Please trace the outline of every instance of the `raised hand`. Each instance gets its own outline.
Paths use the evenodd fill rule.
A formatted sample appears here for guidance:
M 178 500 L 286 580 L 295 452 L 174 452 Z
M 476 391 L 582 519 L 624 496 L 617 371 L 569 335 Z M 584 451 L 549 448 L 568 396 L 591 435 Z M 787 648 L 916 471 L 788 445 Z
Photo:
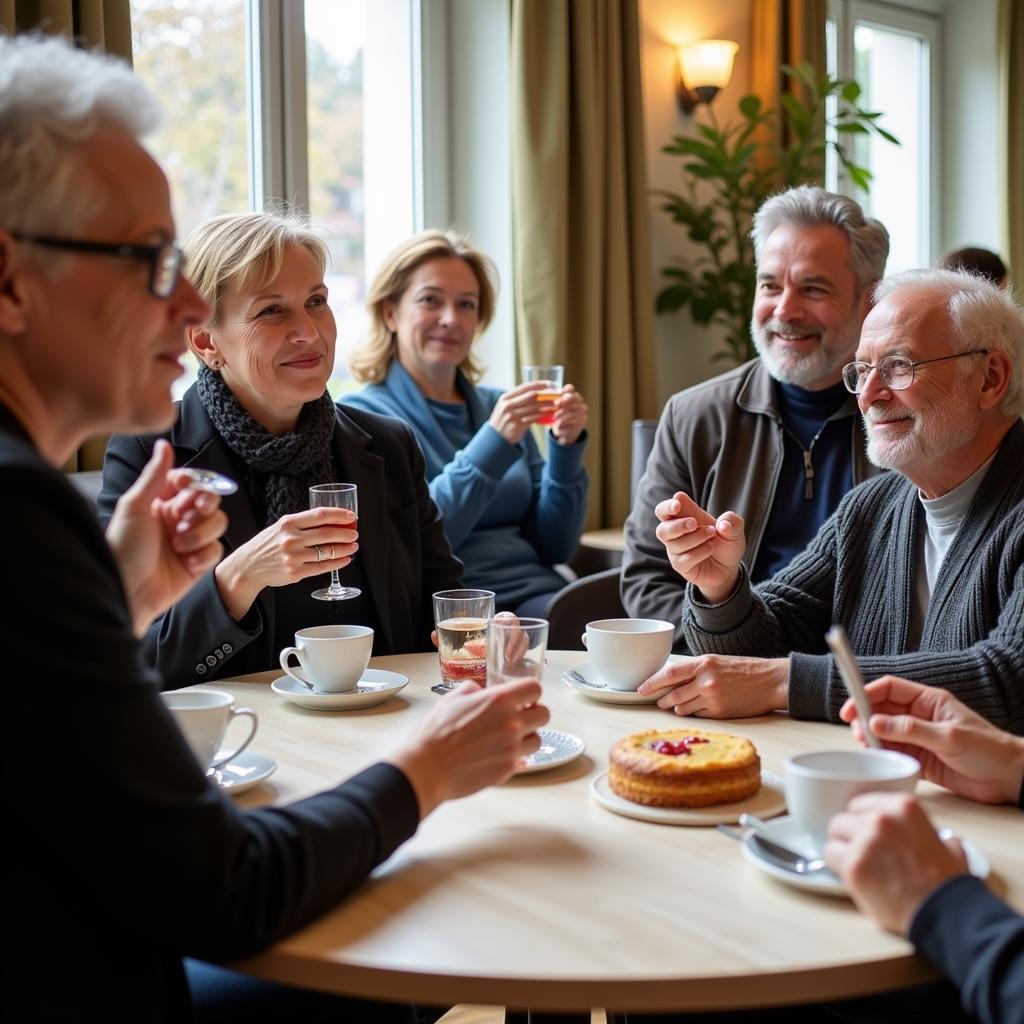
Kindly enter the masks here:
M 263 588 L 282 586 L 347 566 L 358 549 L 358 534 L 353 527 L 357 514 L 347 509 L 321 507 L 283 516 L 229 554 L 215 569 L 215 581 L 229 614 L 237 620 L 242 619 Z
M 562 387 L 562 393 L 555 404 L 554 420 L 549 429 L 557 443 L 568 446 L 576 443 L 587 426 L 589 410 L 582 396 L 575 389 L 571 384 Z
M 469 795 L 487 786 L 505 781 L 541 745 L 537 730 L 549 721 L 549 710 L 540 703 L 541 687 L 537 680 L 524 680 L 497 687 L 483 688 L 472 682 L 467 682 L 438 702 L 421 725 L 391 760 L 405 773 L 417 796 L 422 818 L 444 801 Z
M 188 474 L 172 469 L 173 449 L 166 440 L 158 440 L 150 459 L 137 480 L 119 499 L 107 528 L 106 537 L 120 569 L 136 634 L 141 636 L 152 621 L 184 596 L 198 578 L 218 561 L 223 550 L 219 540 L 227 526 L 227 518 L 221 509 L 219 496 L 191 488 Z
M 525 435 L 530 426 L 537 422 L 550 408 L 537 401 L 536 394 L 549 388 L 547 382 L 535 381 L 517 385 L 504 392 L 499 398 L 489 419 L 490 424 L 509 444 L 518 444 Z
M 733 512 L 726 512 L 716 519 L 699 507 L 685 492 L 676 492 L 673 497 L 659 503 L 654 511 L 660 521 L 655 534 L 665 547 L 671 564 L 677 573 L 700 590 L 707 601 L 717 603 L 726 599 L 733 591 L 739 578 L 739 567 L 746 545 L 743 519 Z
M 924 777 L 965 797 L 987 803 L 1016 803 L 1024 777 L 1024 739 L 1002 731 L 968 708 L 948 691 L 893 676 L 885 676 L 864 687 L 873 711 L 868 725 L 885 747 L 910 754 L 921 762 Z M 852 700 L 847 700 L 840 712 L 842 719 L 852 724 L 859 739 L 864 742 L 863 730 Z

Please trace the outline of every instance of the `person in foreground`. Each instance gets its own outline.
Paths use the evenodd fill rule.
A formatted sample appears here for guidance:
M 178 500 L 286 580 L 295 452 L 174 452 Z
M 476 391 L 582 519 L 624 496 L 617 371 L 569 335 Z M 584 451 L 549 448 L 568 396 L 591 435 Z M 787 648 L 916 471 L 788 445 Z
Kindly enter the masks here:
M 881 472 L 866 458 L 864 429 L 855 400 L 842 385 L 841 367 L 852 358 L 875 285 L 883 274 L 890 244 L 884 225 L 866 216 L 854 199 L 805 185 L 768 198 L 755 215 L 752 233 L 757 263 L 757 285 L 749 327 L 759 358 L 672 396 L 663 411 L 650 457 L 626 525 L 621 588 L 623 604 L 630 615 L 676 622 L 675 648 L 685 650 L 681 616 L 683 591 L 659 535 L 655 508 L 679 490 L 689 494 L 700 507 L 733 510 L 746 521 L 744 560 L 754 584 L 771 577 L 802 551 L 851 487 Z
M 427 231 L 401 244 L 385 259 L 370 288 L 367 303 L 372 322 L 370 340 L 349 359 L 353 377 L 369 384 L 362 392 L 342 397 L 343 404 L 397 417 L 409 422 L 424 452 L 431 496 L 442 511 L 445 532 L 464 568 L 465 585 L 495 591 L 497 608 L 532 616 L 542 615 L 551 597 L 567 582 L 552 566 L 569 560 L 576 548 L 584 521 L 588 481 L 582 462 L 586 444 L 587 405 L 571 385 L 566 385 L 554 405 L 546 463 L 529 430 L 552 406 L 536 399 L 542 383 L 521 384 L 504 392 L 477 384 L 481 371 L 471 351 L 475 341 L 487 327 L 494 311 L 494 267 L 490 260 L 453 232 Z
M 83 440 L 106 430 L 166 430 L 175 416 L 169 390 L 185 350 L 184 331 L 205 324 L 211 311 L 181 272 L 166 178 L 137 140 L 156 121 L 156 101 L 121 63 L 83 53 L 58 39 L 0 38 L 0 388 L 0 556 L 5 584 L 0 592 L 0 632 L 9 683 L 0 742 L 4 750 L 8 858 L 18 866 L 5 873 L 4 993 L 21 1020 L 186 1020 L 192 1017 L 183 956 L 219 961 L 249 956 L 317 916 L 359 885 L 441 803 L 503 780 L 539 743 L 536 731 L 548 718 L 536 681 L 482 691 L 470 683 L 436 706 L 405 742 L 347 782 L 291 805 L 244 812 L 207 779 L 159 696 L 160 682 L 136 638 L 220 558 L 224 515 L 214 497 L 195 494 L 171 467 L 171 447 L 163 441 L 115 509 L 105 539 L 93 513 L 59 469 Z M 379 1006 L 352 1010 L 349 1020 L 405 1020 L 411 1010 Z M 258 1001 L 239 1020 L 266 1020 L 270 986 L 260 984 Z M 279 1019 L 321 1019 L 303 1008 L 289 1014 L 279 1007 Z
M 865 678 L 893 671 L 951 691 L 987 719 L 1014 732 L 1024 731 L 1024 408 L 1024 313 L 1005 292 L 978 277 L 946 271 L 908 271 L 884 280 L 864 324 L 856 359 L 844 368 L 844 381 L 857 396 L 868 434 L 868 456 L 876 465 L 893 470 L 850 491 L 805 551 L 777 576 L 753 589 L 742 558 L 746 545 L 743 519 L 733 511 L 716 510 L 712 516 L 682 492 L 658 505 L 658 533 L 677 572 L 687 581 L 684 626 L 690 648 L 707 656 L 663 669 L 640 687 L 643 693 L 673 685 L 657 703 L 678 713 L 730 717 L 785 710 L 796 717 L 836 720 L 846 693 L 823 637 L 833 623 L 844 625 Z
M 212 310 L 208 321 L 188 327 L 189 345 L 200 361 L 198 380 L 183 396 L 174 426 L 167 435 L 178 463 L 220 471 L 242 483 L 239 491 L 223 500 L 230 524 L 223 539 L 227 555 L 146 632 L 145 650 L 169 685 L 177 686 L 276 667 L 280 650 L 293 643 L 296 630 L 336 620 L 374 628 L 374 656 L 430 649 L 431 594 L 461 585 L 461 566 L 453 556 L 425 483 L 423 458 L 409 428 L 389 417 L 336 407 L 325 387 L 333 368 L 337 332 L 324 281 L 328 254 L 325 244 L 297 218 L 253 213 L 216 217 L 196 228 L 185 242 L 185 271 Z M 110 520 L 118 498 L 133 484 L 154 449 L 157 436 L 113 436 L 107 449 L 99 507 L 101 523 Z M 354 514 L 347 509 L 310 508 L 309 486 L 337 481 L 356 483 L 361 516 L 357 533 Z M 359 588 L 360 596 L 339 603 L 313 599 L 312 592 L 337 568 L 341 585 Z
M 828 865 L 840 875 L 858 906 L 889 930 L 905 936 L 959 988 L 964 1009 L 984 1024 L 1011 1024 L 1024 1021 L 1024 918 L 988 890 L 982 881 L 967 873 L 963 851 L 956 839 L 941 841 L 921 805 L 909 795 L 875 793 L 856 796 L 845 811 L 831 820 L 825 854 Z M 994 804 L 1016 804 L 1024 810 L 1024 739 L 998 730 L 945 691 L 888 675 L 866 686 L 873 711 L 868 726 L 887 747 L 908 753 L 921 760 L 923 777 L 969 799 Z M 850 700 L 840 712 L 863 739 L 863 727 Z

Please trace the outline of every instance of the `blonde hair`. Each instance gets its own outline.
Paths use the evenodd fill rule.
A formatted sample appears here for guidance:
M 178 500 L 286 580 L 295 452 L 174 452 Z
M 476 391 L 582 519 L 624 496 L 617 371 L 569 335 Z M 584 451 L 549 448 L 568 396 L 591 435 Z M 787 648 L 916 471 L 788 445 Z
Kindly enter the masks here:
M 472 246 L 468 238 L 454 231 L 429 230 L 417 234 L 399 245 L 385 258 L 370 287 L 366 303 L 371 319 L 370 333 L 366 342 L 350 354 L 348 362 L 352 376 L 361 383 L 378 383 L 384 379 L 396 352 L 396 338 L 385 322 L 385 307 L 387 303 L 397 304 L 408 287 L 412 275 L 423 265 L 434 260 L 456 258 L 466 263 L 476 278 L 479 290 L 478 323 L 474 341 L 487 329 L 494 312 L 497 275 L 493 261 Z M 471 350 L 459 367 L 470 382 L 477 383 L 484 370 L 474 359 Z
M 318 264 L 321 272 L 325 274 L 329 259 L 328 247 L 297 214 L 287 213 L 253 213 L 220 215 L 200 224 L 188 236 L 183 244 L 185 256 L 185 273 L 213 311 L 206 327 L 216 327 L 221 317 L 223 296 L 229 286 L 241 292 L 261 287 L 274 279 L 280 271 L 286 246 L 297 244 L 305 248 Z

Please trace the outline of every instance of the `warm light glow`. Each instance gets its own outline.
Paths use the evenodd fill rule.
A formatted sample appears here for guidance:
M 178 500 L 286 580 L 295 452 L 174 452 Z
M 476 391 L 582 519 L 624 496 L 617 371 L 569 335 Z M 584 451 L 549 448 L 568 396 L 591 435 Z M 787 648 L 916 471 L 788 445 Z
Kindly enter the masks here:
M 714 39 L 699 41 L 680 46 L 678 51 L 683 80 L 691 90 L 702 88 L 722 89 L 727 85 L 731 76 L 734 58 L 739 47 L 737 42 L 726 40 Z

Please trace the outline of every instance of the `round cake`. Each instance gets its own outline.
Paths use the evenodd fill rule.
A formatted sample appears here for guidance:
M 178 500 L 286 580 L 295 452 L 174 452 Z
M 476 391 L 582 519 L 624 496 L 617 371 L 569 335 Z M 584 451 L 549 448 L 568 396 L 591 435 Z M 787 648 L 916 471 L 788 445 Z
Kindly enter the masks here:
M 632 734 L 618 741 L 609 752 L 608 782 L 613 792 L 626 799 L 646 806 L 696 808 L 736 802 L 755 795 L 761 787 L 760 759 L 754 746 L 749 740 L 730 734 L 689 729 L 653 730 Z

